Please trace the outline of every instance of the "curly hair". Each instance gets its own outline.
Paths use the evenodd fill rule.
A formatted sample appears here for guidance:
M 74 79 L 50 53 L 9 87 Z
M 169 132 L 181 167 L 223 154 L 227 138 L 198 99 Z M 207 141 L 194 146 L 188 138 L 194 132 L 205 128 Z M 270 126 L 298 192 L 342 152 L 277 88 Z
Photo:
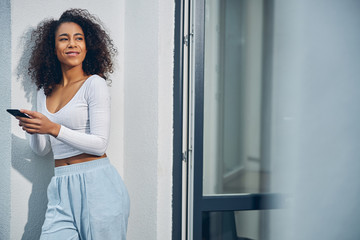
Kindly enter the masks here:
M 103 25 L 99 19 L 84 9 L 69 9 L 62 14 L 59 20 L 50 19 L 46 19 L 39 24 L 32 34 L 32 38 L 34 42 L 29 62 L 28 72 L 31 78 L 35 83 L 38 89 L 43 88 L 46 96 L 51 95 L 52 91 L 56 85 L 60 83 L 62 79 L 61 65 L 55 54 L 55 33 L 61 24 L 67 22 L 72 22 L 78 24 L 84 32 L 87 51 L 86 56 L 82 64 L 82 67 L 85 74 L 90 75 L 96 74 L 107 80 L 108 74 L 113 72 L 113 63 L 112 59 L 116 55 L 117 51 L 111 39 L 104 29 Z

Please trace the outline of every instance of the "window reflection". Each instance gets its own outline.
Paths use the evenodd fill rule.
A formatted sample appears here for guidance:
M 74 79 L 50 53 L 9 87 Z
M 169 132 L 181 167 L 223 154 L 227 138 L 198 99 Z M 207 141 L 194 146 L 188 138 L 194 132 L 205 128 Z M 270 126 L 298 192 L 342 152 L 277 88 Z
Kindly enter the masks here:
M 232 193 L 252 193 L 265 192 L 269 176 L 269 171 L 261 160 L 260 145 L 262 108 L 261 104 L 262 98 L 262 64 L 263 0 L 209 0 L 206 1 L 205 30 L 204 105 L 204 178 L 203 191 L 204 195 Z
M 231 211 L 227 212 L 204 212 L 202 217 L 203 221 L 202 228 L 202 240 L 258 240 L 281 239 L 282 233 L 280 232 L 270 231 L 268 221 L 272 216 L 272 218 L 282 214 L 284 210 L 264 210 L 260 211 L 243 211 L 235 212 Z

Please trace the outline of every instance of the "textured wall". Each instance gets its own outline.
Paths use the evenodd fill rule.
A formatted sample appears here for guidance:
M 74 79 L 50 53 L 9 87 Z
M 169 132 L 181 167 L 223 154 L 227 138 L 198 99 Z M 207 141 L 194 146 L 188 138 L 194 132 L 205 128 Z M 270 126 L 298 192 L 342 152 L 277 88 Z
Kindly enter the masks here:
M 1 74 L 0 81 L 0 97 L 1 95 L 0 108 L 1 113 L 0 122 L 1 129 L 0 140 L 0 152 L 1 156 L 0 165 L 0 234 L 0 239 L 8 239 L 10 234 L 10 182 L 11 160 L 10 162 L 11 154 L 11 142 L 10 119 L 11 117 L 4 110 L 10 106 L 11 78 L 11 28 L 10 30 L 11 22 L 11 15 L 10 0 L 4 0 L 0 2 L 0 25 L 0 31 L 2 34 L 0 41 L 0 70 Z
M 174 34 L 174 25 L 175 27 L 174 16 L 175 6 L 172 1 L 162 0 L 159 3 L 158 23 L 159 21 L 158 48 L 158 72 L 159 79 L 158 96 L 158 109 L 159 113 L 158 128 L 158 149 L 157 178 L 157 186 L 158 190 L 157 199 L 157 240 L 167 240 L 172 238 L 172 221 L 171 217 L 172 211 L 172 184 L 173 154 L 173 74 Z
M 126 37 L 125 42 L 125 117 L 126 115 L 125 124 L 125 167 L 127 170 L 125 177 L 128 181 L 130 189 L 134 189 L 135 191 L 130 192 L 131 202 L 131 214 L 129 226 L 129 235 L 134 239 L 156 239 L 156 202 L 150 199 L 157 199 L 157 168 L 156 164 L 158 156 L 157 147 L 158 131 L 157 133 L 158 111 L 157 95 L 158 93 L 158 66 L 157 55 L 158 51 L 157 38 L 158 30 L 157 21 L 158 3 L 151 1 L 129 1 L 126 3 L 125 26 L 125 33 Z M 138 229 L 136 222 L 141 223 L 142 227 Z M 141 199 L 149 199 L 146 203 Z M 147 11 L 152 14 L 146 14 Z
M 130 192 L 132 209 L 129 227 L 129 239 L 171 239 L 171 233 L 171 193 L 172 179 L 171 175 L 172 163 L 172 117 L 173 55 L 174 5 L 171 1 L 148 1 L 139 0 L 126 2 L 125 27 L 125 130 L 124 134 L 125 144 L 125 178 L 127 179 L 129 188 L 135 190 Z

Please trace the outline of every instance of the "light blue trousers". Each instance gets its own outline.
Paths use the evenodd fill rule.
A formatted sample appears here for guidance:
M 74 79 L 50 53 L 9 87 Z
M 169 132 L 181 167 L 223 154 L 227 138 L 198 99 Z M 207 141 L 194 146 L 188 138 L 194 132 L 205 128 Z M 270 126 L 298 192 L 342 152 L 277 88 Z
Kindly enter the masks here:
M 44 223 L 42 229 L 41 240 L 125 240 L 130 206 L 129 198 L 127 190 L 120 176 L 114 167 L 110 163 L 108 158 L 101 159 L 67 166 L 63 166 L 55 168 L 55 174 L 50 183 L 48 189 L 48 204 Z

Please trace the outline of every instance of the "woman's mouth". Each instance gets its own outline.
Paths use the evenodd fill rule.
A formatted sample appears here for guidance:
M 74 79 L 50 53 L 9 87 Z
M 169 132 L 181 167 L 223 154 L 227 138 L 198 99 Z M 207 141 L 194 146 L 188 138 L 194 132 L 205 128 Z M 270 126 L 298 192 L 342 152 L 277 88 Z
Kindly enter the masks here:
M 70 52 L 66 52 L 66 55 L 71 56 L 76 56 L 80 54 L 79 52 L 71 51 Z

